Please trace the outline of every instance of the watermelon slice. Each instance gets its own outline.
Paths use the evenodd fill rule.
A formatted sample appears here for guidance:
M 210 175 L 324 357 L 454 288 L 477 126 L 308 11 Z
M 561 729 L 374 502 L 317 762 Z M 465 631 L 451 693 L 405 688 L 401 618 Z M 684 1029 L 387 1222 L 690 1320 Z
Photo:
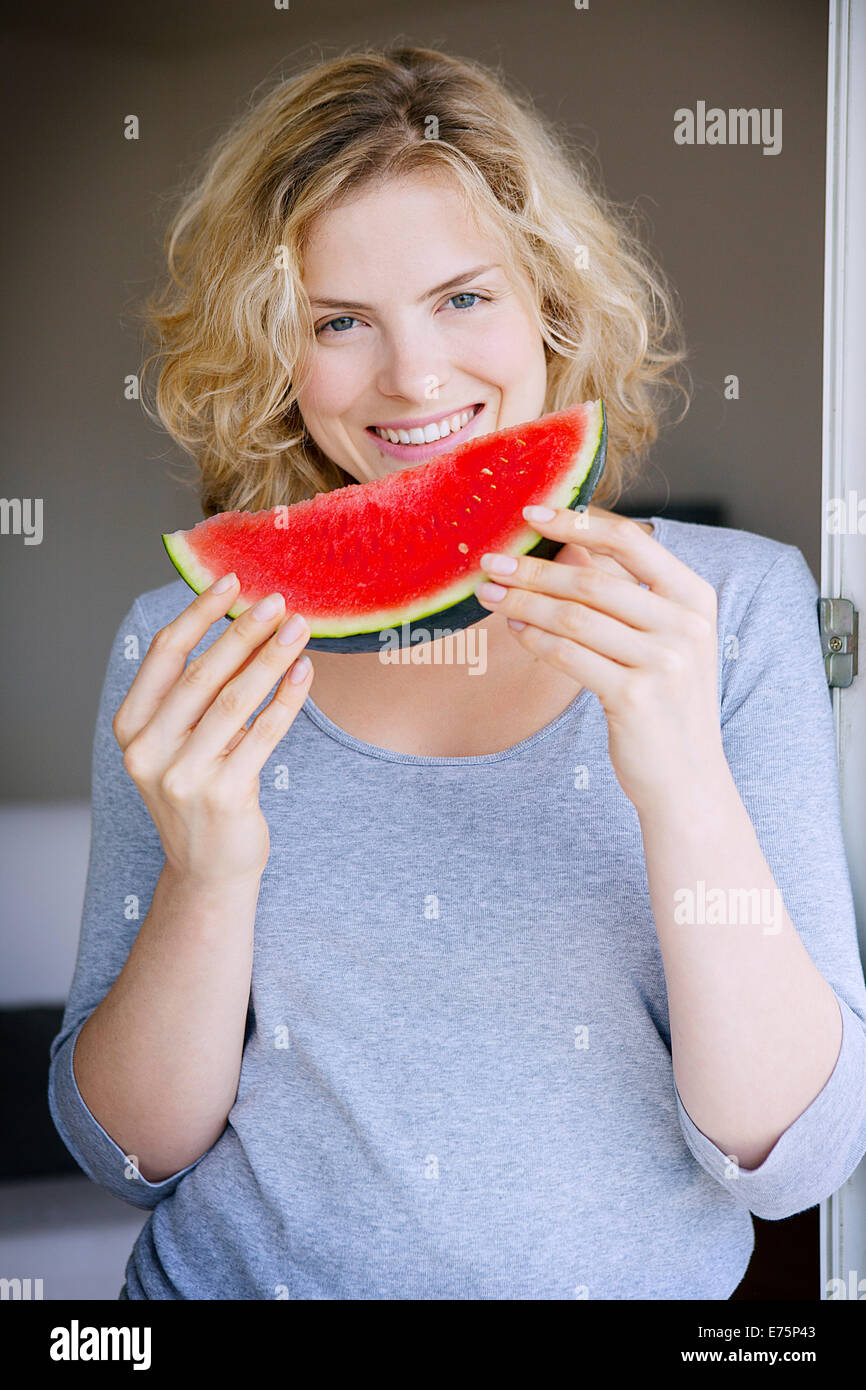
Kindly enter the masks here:
M 205 590 L 218 576 L 233 570 L 240 580 L 240 593 L 227 617 L 236 618 L 265 594 L 281 591 L 289 612 L 300 611 L 312 631 L 306 647 L 347 653 L 380 650 L 384 644 L 405 646 L 456 632 L 491 615 L 473 595 L 484 576 L 480 557 L 489 550 L 551 558 L 561 546 L 533 530 L 522 516 L 524 504 L 574 508 L 588 504 L 603 470 L 607 436 L 606 415 L 600 398 L 474 439 L 423 464 L 400 469 L 372 481 L 331 490 L 289 505 L 258 512 L 223 512 L 189 529 L 163 534 L 164 545 L 178 572 L 196 593 Z

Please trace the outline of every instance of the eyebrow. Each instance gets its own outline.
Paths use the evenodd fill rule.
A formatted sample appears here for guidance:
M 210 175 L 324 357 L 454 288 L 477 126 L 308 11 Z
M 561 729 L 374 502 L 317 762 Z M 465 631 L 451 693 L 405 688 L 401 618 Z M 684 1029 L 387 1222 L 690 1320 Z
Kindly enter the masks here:
M 492 269 L 502 269 L 498 264 L 484 265 L 471 268 L 455 276 L 425 293 L 418 302 L 423 302 L 456 285 Z M 338 308 L 368 312 L 374 310 L 372 306 L 349 300 L 317 297 L 310 300 L 310 304 L 328 308 Z

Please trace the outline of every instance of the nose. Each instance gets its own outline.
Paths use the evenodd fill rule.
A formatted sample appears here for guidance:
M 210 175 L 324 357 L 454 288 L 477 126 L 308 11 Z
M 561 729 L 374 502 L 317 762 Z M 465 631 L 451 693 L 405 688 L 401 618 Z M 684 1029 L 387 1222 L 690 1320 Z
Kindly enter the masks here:
M 381 360 L 376 376 L 376 386 L 381 396 L 404 400 L 420 407 L 427 403 L 436 401 L 449 378 L 449 365 L 428 326 L 419 326 L 416 330 L 406 327 L 383 335 Z

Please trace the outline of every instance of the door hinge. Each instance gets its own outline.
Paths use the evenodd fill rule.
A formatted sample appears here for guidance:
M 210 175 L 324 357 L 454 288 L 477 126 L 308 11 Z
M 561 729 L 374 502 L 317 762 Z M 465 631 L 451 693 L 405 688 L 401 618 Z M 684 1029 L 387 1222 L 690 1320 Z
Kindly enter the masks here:
M 822 598 L 818 599 L 821 641 L 828 687 L 849 687 L 857 673 L 858 625 L 858 613 L 852 601 L 841 598 Z

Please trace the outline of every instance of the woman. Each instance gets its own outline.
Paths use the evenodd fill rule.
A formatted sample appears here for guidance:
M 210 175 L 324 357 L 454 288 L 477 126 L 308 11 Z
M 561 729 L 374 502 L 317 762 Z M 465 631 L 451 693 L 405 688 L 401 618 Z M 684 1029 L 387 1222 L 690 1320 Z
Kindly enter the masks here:
M 579 529 L 568 510 L 532 523 L 562 546 L 553 561 L 486 562 L 485 679 L 471 680 L 448 637 L 435 663 L 387 666 L 376 654 L 303 653 L 310 631 L 276 597 L 230 623 L 233 576 L 193 600 L 180 579 L 139 597 L 121 623 L 105 682 L 95 736 L 93 841 L 78 961 L 61 1033 L 53 1042 L 49 1097 L 56 1125 L 85 1172 L 151 1214 L 130 1256 L 122 1296 L 136 1299 L 727 1298 L 742 1278 L 754 1244 L 750 1211 L 778 1218 L 820 1201 L 850 1175 L 866 1148 L 866 1000 L 839 820 L 832 719 L 815 620 L 815 584 L 798 549 L 754 534 L 652 518 L 636 523 L 595 504 Z M 547 125 L 482 67 L 429 50 L 349 53 L 280 83 L 224 137 L 175 220 L 168 246 L 173 279 L 150 313 L 160 337 L 159 417 L 200 465 L 204 512 L 262 508 L 418 464 L 458 442 L 600 395 L 609 411 L 610 461 L 595 503 L 612 502 L 657 428 L 657 397 L 683 356 L 665 280 Z

